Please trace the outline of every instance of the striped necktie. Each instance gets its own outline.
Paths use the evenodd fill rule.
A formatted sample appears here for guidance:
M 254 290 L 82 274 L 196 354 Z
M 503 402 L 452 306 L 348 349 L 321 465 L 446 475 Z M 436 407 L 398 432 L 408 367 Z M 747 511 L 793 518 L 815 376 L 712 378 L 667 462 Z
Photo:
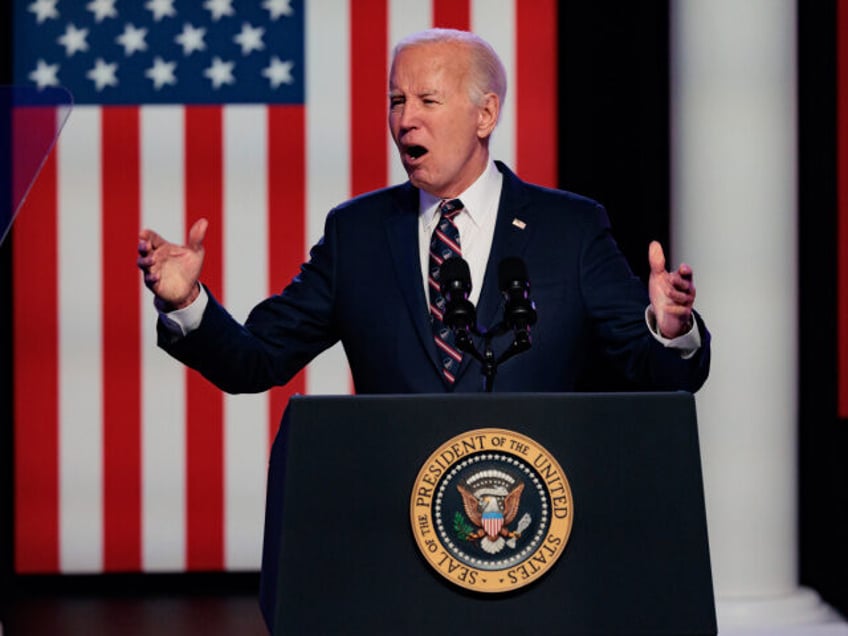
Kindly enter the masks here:
M 431 238 L 429 253 L 429 274 L 428 281 L 431 319 L 435 342 L 441 357 L 443 375 L 449 384 L 453 385 L 463 354 L 454 346 L 454 333 L 443 323 L 443 318 L 446 302 L 440 291 L 439 276 L 441 263 L 448 258 L 462 256 L 458 229 L 453 221 L 461 211 L 464 204 L 458 199 L 442 201 L 439 208 L 440 218 Z

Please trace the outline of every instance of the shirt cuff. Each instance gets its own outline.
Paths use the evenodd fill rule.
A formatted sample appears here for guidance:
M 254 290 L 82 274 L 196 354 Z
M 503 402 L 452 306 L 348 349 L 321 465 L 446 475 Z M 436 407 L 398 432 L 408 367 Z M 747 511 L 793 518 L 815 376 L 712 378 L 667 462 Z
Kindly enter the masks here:
M 645 309 L 645 317 L 646 323 L 653 337 L 665 347 L 677 350 L 683 359 L 688 359 L 694 356 L 701 346 L 701 336 L 695 320 L 693 320 L 692 328 L 686 333 L 680 336 L 670 339 L 661 335 L 656 325 L 656 317 L 650 305 Z
M 176 336 L 183 337 L 195 330 L 199 327 L 209 299 L 208 295 L 203 285 L 200 285 L 200 290 L 196 299 L 188 306 L 180 309 L 169 311 L 164 311 L 161 305 L 155 299 L 154 304 L 159 314 L 159 319 L 166 330 Z

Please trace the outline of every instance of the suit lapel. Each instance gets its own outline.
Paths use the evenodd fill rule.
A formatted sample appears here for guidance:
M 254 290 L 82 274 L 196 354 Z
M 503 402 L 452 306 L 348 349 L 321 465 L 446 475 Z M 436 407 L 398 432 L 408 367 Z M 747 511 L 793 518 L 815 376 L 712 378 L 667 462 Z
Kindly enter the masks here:
M 397 189 L 398 199 L 392 209 L 387 211 L 384 225 L 387 232 L 390 250 L 401 293 L 404 298 L 415 331 L 437 374 L 442 377 L 439 356 L 434 342 L 427 300 L 424 292 L 419 251 L 419 201 L 418 190 L 408 183 Z

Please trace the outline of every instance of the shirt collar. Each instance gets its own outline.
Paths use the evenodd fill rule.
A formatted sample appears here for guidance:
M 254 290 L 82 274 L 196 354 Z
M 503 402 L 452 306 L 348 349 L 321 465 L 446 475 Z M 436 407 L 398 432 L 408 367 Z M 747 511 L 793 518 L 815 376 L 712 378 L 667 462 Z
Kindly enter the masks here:
M 473 223 L 478 227 L 482 222 L 482 216 L 493 210 L 497 211 L 497 200 L 492 206 L 492 198 L 499 196 L 502 177 L 494 162 L 490 160 L 486 169 L 474 183 L 457 197 L 463 202 L 463 212 L 467 213 Z M 435 226 L 437 219 L 439 205 L 442 199 L 419 189 L 419 214 L 424 225 L 431 228 Z

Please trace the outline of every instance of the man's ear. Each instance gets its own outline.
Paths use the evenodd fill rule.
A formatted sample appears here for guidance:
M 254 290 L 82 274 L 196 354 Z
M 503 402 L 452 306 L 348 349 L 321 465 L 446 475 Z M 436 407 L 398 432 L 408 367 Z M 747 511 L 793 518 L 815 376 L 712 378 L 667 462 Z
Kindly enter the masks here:
M 478 129 L 477 131 L 478 137 L 482 139 L 487 138 L 491 135 L 497 123 L 500 109 L 499 97 L 494 93 L 488 93 L 483 96 L 482 104 L 479 108 L 478 123 Z

